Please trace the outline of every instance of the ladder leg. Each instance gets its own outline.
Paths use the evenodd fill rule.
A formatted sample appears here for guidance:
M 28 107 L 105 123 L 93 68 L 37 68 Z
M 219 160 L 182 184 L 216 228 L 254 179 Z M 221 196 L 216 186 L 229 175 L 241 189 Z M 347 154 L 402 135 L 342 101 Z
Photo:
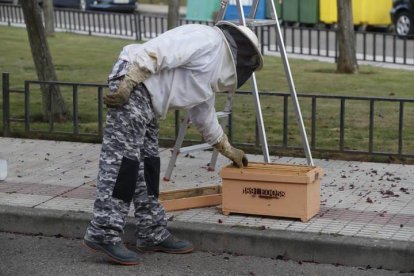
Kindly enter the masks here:
M 216 163 L 218 158 L 219 152 L 215 149 L 214 148 L 212 156 L 210 160 L 209 166 L 208 167 L 208 171 L 215 171 Z
M 256 113 L 256 118 L 259 128 L 259 137 L 261 141 L 262 150 L 264 157 L 264 161 L 268 163 L 270 162 L 270 160 L 267 142 L 264 126 L 263 116 L 262 115 L 259 96 L 255 74 L 255 73 L 252 74 L 253 88 L 253 94 L 255 103 Z M 246 26 L 246 22 L 244 13 L 241 1 L 239 0 L 237 4 L 239 10 L 240 20 L 241 25 Z M 254 19 L 257 11 L 259 0 L 254 0 L 250 11 L 249 18 Z
M 184 120 L 181 124 L 179 131 L 173 151 L 166 171 L 164 175 L 164 181 L 169 181 L 176 162 L 177 156 L 179 155 L 180 151 L 185 135 L 187 128 L 189 124 L 189 114 L 187 113 L 184 119 Z
M 218 13 L 217 14 L 215 21 L 216 24 L 219 21 L 223 20 L 227 7 L 227 4 L 228 0 L 222 0 L 221 3 L 221 7 Z
M 220 124 L 224 131 L 229 124 L 230 117 L 229 119 L 229 117 L 232 111 L 233 106 L 234 94 L 236 92 L 232 91 L 230 92 L 228 92 L 224 108 L 224 112 L 228 114 L 227 120 L 222 119 L 222 120 Z M 208 168 L 209 171 L 214 171 L 216 166 L 216 163 L 218 158 L 219 152 L 215 149 L 214 148 L 210 162 Z
M 281 34 L 280 24 L 279 23 L 275 6 L 273 1 L 270 0 L 276 23 L 275 25 L 276 29 L 276 33 L 277 41 L 280 51 L 285 72 L 288 82 L 293 103 L 297 121 L 299 126 L 302 142 L 307 160 L 308 165 L 314 165 L 307 137 L 299 104 L 294 83 L 285 48 L 283 38 Z
M 252 6 L 251 7 L 250 12 L 248 16 L 249 18 L 254 19 L 256 15 L 258 7 L 259 1 L 261 0 L 253 0 Z
M 252 76 L 253 88 L 253 93 L 256 111 L 256 118 L 259 129 L 259 136 L 261 144 L 263 154 L 264 158 L 264 162 L 269 163 L 270 161 L 269 153 L 266 135 L 264 125 L 263 117 L 262 113 L 261 108 L 257 84 L 255 73 L 254 72 Z

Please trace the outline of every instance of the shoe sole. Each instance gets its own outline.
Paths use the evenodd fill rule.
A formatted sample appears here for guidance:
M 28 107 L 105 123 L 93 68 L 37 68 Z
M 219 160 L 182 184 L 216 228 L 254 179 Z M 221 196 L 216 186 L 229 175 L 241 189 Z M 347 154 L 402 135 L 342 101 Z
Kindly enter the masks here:
M 160 252 L 172 254 L 184 254 L 192 252 L 194 250 L 193 246 L 192 248 L 188 248 L 183 250 L 170 250 L 162 248 L 156 248 L 146 249 L 137 247 L 137 249 L 141 252 L 147 253 Z
M 113 256 L 108 252 L 101 247 L 94 244 L 88 244 L 85 240 L 84 242 L 83 240 L 82 245 L 91 251 L 97 253 L 102 253 L 106 255 L 110 260 L 116 263 L 124 265 L 128 265 L 132 266 L 134 265 L 138 265 L 141 263 L 138 261 L 134 261 L 136 262 L 130 261 L 125 261 L 118 259 Z

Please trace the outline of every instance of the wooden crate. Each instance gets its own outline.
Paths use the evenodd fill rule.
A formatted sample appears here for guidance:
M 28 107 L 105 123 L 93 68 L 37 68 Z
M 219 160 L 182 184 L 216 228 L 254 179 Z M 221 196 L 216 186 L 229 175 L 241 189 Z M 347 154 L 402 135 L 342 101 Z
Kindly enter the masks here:
M 242 168 L 237 168 L 230 165 L 223 168 L 219 175 L 223 178 L 222 187 L 222 210 L 224 214 L 235 213 L 240 213 L 283 217 L 298 218 L 305 222 L 318 213 L 320 209 L 320 179 L 323 173 L 322 169 L 319 167 L 265 163 L 259 163 L 251 162 L 248 167 Z
M 205 187 L 193 188 L 186 189 L 163 192 L 161 192 L 159 198 L 160 202 L 164 207 L 165 211 L 172 211 L 188 209 L 194 208 L 198 208 L 211 206 L 220 205 L 222 200 L 221 190 L 221 186 L 209 186 Z

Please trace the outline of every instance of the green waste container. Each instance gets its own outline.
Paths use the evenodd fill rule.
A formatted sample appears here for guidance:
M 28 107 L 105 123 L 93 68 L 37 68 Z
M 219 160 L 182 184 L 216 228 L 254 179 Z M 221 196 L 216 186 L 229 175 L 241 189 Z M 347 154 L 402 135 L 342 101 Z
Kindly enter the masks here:
M 282 5 L 283 0 L 273 0 L 276 10 L 278 18 L 278 19 L 282 19 L 283 18 Z M 266 7 L 266 16 L 267 18 L 271 18 L 271 7 Z
M 214 20 L 216 14 L 219 10 L 221 1 L 219 0 L 187 0 L 187 10 L 186 19 L 191 20 L 198 20 L 205 21 Z
M 299 21 L 300 23 L 311 24 L 315 24 L 319 23 L 319 0 L 299 0 Z
M 283 21 L 290 22 L 299 22 L 299 0 L 284 0 L 282 6 L 282 10 L 283 18 L 282 16 Z

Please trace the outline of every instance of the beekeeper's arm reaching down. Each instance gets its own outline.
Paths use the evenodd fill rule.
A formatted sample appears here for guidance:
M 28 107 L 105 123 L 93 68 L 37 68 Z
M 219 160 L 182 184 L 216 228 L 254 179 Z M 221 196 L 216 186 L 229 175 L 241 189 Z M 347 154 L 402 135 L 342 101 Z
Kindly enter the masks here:
M 226 157 L 233 161 L 233 164 L 238 167 L 247 166 L 248 164 L 248 160 L 244 152 L 236 148 L 232 147 L 228 140 L 227 135 L 223 131 L 221 125 L 219 124 L 214 106 L 214 96 L 208 100 L 188 110 L 192 122 L 200 133 L 201 133 L 205 141 L 211 145 L 215 148 L 222 154 Z

